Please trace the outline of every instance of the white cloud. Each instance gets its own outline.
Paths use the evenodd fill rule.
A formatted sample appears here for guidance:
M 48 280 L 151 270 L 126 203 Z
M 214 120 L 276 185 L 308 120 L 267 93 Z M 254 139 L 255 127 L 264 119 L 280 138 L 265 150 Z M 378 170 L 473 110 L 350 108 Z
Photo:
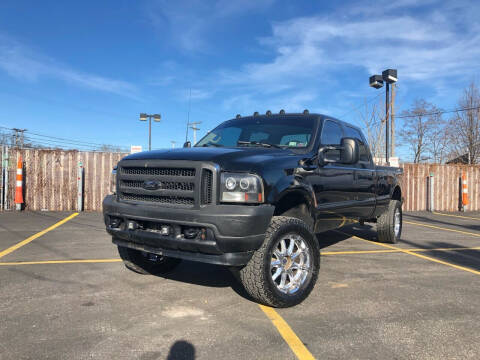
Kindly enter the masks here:
M 175 1 L 161 0 L 153 0 L 147 3 L 145 11 L 148 20 L 160 35 L 168 34 L 168 38 L 172 41 L 175 46 L 187 52 L 201 52 L 209 49 L 210 45 L 208 41 L 209 35 L 219 31 L 219 22 L 235 16 L 239 16 L 248 12 L 257 11 L 261 11 L 266 9 L 276 0 L 244 0 L 240 1 L 224 0 L 209 1 L 197 0 L 179 0 Z
M 11 76 L 22 80 L 31 81 L 37 81 L 42 78 L 55 78 L 74 85 L 100 91 L 133 98 L 138 98 L 138 91 L 136 86 L 124 81 L 104 77 L 75 70 L 48 57 L 39 53 L 35 52 L 21 44 L 4 36 L 0 36 L 0 67 Z
M 335 81 L 330 75 L 344 72 L 346 78 L 352 69 L 360 69 L 367 74 L 376 73 L 388 67 L 398 68 L 400 78 L 407 84 L 411 81 L 422 81 L 440 91 L 451 78 L 467 78 L 480 70 L 480 26 L 472 14 L 480 14 L 480 4 L 473 2 L 452 5 L 441 2 L 431 7 L 424 7 L 433 1 L 421 4 L 421 9 L 408 8 L 418 2 L 404 0 L 394 6 L 391 2 L 368 7 L 364 2 L 362 8 L 376 11 L 363 15 L 358 13 L 359 5 L 352 9 L 340 9 L 341 17 L 336 13 L 325 15 L 297 18 L 272 24 L 272 36 L 259 39 L 259 43 L 274 54 L 272 61 L 247 63 L 240 70 L 220 72 L 221 83 L 236 86 L 243 86 L 253 90 L 285 92 L 294 92 L 312 84 L 316 78 L 325 81 Z

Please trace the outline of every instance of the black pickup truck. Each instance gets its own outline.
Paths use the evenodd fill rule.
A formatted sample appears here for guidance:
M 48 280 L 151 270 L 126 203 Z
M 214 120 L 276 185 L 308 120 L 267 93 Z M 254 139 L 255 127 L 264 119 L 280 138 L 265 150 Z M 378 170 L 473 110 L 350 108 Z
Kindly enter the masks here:
M 375 166 L 364 136 L 358 128 L 329 116 L 308 113 L 288 114 L 283 111 L 277 114 L 238 116 L 219 125 L 192 147 L 186 142 L 185 148 L 144 152 L 127 156 L 120 161 L 114 175 L 112 194 L 103 199 L 105 226 L 127 267 L 139 273 L 165 273 L 174 269 L 182 259 L 225 265 L 233 269 L 251 297 L 261 303 L 277 307 L 293 306 L 304 300 L 313 289 L 318 276 L 320 261 L 319 242 L 328 241 L 321 232 L 343 226 L 348 221 L 377 222 L 378 241 L 393 243 L 400 237 L 402 228 L 402 195 L 398 179 L 401 169 Z

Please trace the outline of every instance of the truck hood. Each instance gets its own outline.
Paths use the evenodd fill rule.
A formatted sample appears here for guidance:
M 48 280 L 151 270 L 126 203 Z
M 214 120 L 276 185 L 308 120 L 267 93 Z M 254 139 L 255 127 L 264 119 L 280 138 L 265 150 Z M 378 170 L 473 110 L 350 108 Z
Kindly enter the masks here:
M 184 148 L 165 150 L 158 150 L 133 154 L 124 158 L 124 160 L 150 160 L 154 159 L 163 160 L 178 160 L 201 161 L 213 162 L 219 165 L 222 169 L 227 170 L 243 171 L 256 170 L 263 167 L 266 162 L 286 160 L 292 160 L 292 157 L 299 156 L 288 149 L 262 148 L 261 147 L 231 148 L 199 147 Z

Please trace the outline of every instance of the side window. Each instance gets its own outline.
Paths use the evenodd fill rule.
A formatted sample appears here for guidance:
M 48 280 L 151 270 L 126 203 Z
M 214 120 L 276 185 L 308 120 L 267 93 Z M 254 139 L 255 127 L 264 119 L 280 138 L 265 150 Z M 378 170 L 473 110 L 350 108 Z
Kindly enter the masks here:
M 335 122 L 327 120 L 324 122 L 321 139 L 321 143 L 324 145 L 340 145 L 343 134 L 340 125 Z
M 356 129 L 349 126 L 345 126 L 345 129 L 346 137 L 351 137 L 357 139 L 359 144 L 359 160 L 368 162 L 370 159 L 368 145 L 365 140 L 360 131 Z
M 321 140 L 322 145 L 340 145 L 343 134 L 341 126 L 337 123 L 332 121 L 326 120 L 324 123 L 322 131 Z M 328 157 L 336 162 L 340 160 L 340 150 L 332 150 L 328 152 Z

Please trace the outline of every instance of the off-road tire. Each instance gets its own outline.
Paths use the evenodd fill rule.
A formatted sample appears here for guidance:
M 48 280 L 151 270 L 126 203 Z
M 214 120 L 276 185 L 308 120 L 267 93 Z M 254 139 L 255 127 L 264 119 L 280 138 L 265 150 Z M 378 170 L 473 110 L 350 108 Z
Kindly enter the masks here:
M 304 301 L 313 289 L 317 279 L 320 266 L 320 252 L 318 242 L 315 236 L 305 222 L 297 218 L 280 216 L 272 217 L 268 230 L 267 228 L 265 239 L 262 245 L 253 255 L 248 264 L 238 271 L 238 277 L 248 294 L 256 301 L 263 304 L 274 307 L 288 307 L 296 305 Z M 270 266 L 272 259 L 273 248 L 281 237 L 290 234 L 296 234 L 301 236 L 307 243 L 311 261 L 310 271 L 301 287 L 293 294 L 282 293 L 276 286 L 273 281 Z
M 160 275 L 169 273 L 175 269 L 180 263 L 181 259 L 167 257 L 161 256 L 158 261 L 153 261 L 148 259 L 147 254 L 141 252 L 141 251 L 125 247 L 118 246 L 118 252 L 126 267 L 131 270 L 137 273 L 147 275 Z
M 401 202 L 397 200 L 391 200 L 387 209 L 383 214 L 378 217 L 377 222 L 377 238 L 379 242 L 386 243 L 395 243 L 399 240 L 401 236 L 402 226 L 402 211 Z M 395 235 L 395 212 L 398 211 L 400 215 L 400 227 L 399 231 L 397 235 Z

